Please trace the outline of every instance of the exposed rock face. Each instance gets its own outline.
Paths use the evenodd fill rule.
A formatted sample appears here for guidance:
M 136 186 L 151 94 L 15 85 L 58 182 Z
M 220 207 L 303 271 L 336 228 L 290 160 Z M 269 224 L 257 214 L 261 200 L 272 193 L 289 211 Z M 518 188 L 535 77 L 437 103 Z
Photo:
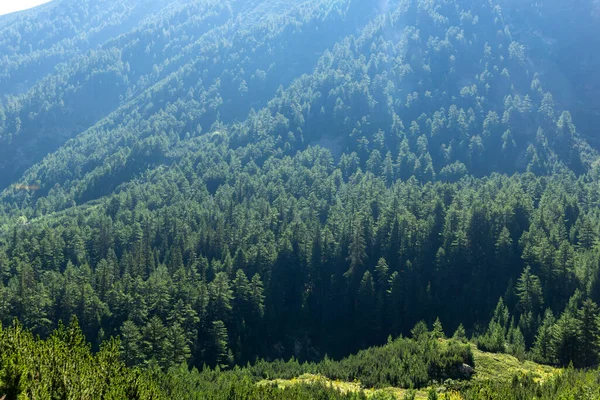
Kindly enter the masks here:
M 474 369 L 469 365 L 464 363 L 459 366 L 459 370 L 461 374 L 467 378 L 470 378 L 474 373 Z

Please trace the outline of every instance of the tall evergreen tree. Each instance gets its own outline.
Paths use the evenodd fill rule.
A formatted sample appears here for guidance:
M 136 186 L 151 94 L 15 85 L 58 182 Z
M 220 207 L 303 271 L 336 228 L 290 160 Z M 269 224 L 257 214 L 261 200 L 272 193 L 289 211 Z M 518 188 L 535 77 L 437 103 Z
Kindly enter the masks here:
M 539 278 L 531 273 L 531 267 L 526 266 L 517 283 L 516 288 L 516 293 L 519 300 L 519 306 L 522 313 L 531 312 L 537 313 L 540 308 L 543 304 L 543 297 L 541 284 Z
M 191 356 L 191 352 L 185 332 L 181 326 L 176 322 L 174 325 L 168 328 L 165 349 L 166 356 L 168 365 L 176 365 L 185 364 L 187 367 L 187 363 Z
M 128 320 L 123 323 L 120 334 L 121 353 L 125 363 L 129 366 L 137 365 L 144 361 L 144 355 L 140 347 L 142 340 L 142 336 L 137 326 L 132 321 Z
M 357 296 L 355 315 L 357 332 L 356 332 L 362 343 L 362 347 L 364 347 L 374 340 L 374 333 L 376 333 L 376 305 L 377 303 L 374 280 L 370 272 L 366 270 L 360 283 L 360 284 Z
M 161 366 L 166 368 L 169 364 L 170 360 L 168 360 L 167 347 L 167 337 L 168 331 L 158 316 L 153 316 L 142 330 L 142 348 L 147 361 L 155 360 Z
M 226 326 L 221 320 L 212 322 L 211 335 L 211 341 L 206 356 L 206 360 L 212 365 L 218 366 L 222 369 L 227 368 L 233 361 L 230 356 L 229 343 L 228 345 L 229 340 Z
M 598 306 L 590 299 L 588 299 L 583 302 L 582 308 L 578 312 L 577 317 L 578 321 L 579 339 L 580 342 L 578 351 L 580 363 L 583 366 L 588 366 L 596 364 L 598 360 L 598 353 L 600 349 L 600 333 L 599 318 L 600 312 Z
M 569 311 L 565 311 L 561 316 L 553 327 L 551 335 L 551 346 L 553 357 L 559 364 L 565 366 L 572 362 L 576 363 L 578 359 L 579 338 L 578 325 L 577 319 Z
M 210 316 L 213 321 L 219 320 L 224 321 L 229 321 L 232 309 L 233 292 L 231 289 L 229 279 L 224 271 L 216 274 L 214 280 L 209 285 L 209 310 Z
M 547 309 L 543 320 L 538 330 L 532 350 L 534 359 L 535 361 L 543 363 L 552 363 L 554 355 L 552 346 L 553 336 L 553 327 L 556 321 L 555 317 L 550 309 Z

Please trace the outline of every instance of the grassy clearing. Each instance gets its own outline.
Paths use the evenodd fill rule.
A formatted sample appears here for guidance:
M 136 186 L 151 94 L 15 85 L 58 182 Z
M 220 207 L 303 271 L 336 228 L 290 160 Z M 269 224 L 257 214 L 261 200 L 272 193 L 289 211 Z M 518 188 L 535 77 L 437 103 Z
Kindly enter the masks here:
M 489 380 L 502 381 L 510 381 L 514 375 L 533 375 L 535 381 L 540 383 L 560 373 L 560 369 L 527 361 L 521 361 L 515 357 L 507 354 L 488 353 L 478 350 L 475 345 L 471 345 L 475 362 L 475 373 L 472 379 L 475 382 L 484 382 Z M 257 384 L 262 385 L 274 384 L 283 389 L 299 384 L 320 384 L 337 390 L 343 393 L 354 393 L 363 392 L 369 399 L 376 394 L 387 394 L 396 399 L 403 399 L 408 390 L 404 389 L 391 387 L 382 389 L 364 388 L 359 381 L 347 382 L 329 379 L 321 375 L 305 374 L 292 379 L 263 380 Z M 429 387 L 416 392 L 416 400 L 426 400 Z M 450 392 L 450 400 L 459 400 L 463 397 L 456 392 Z
M 521 361 L 515 357 L 507 354 L 489 353 L 478 350 L 474 344 L 472 347 L 475 363 L 475 374 L 472 380 L 479 381 L 486 381 L 491 379 L 509 381 L 515 375 L 525 375 L 529 374 L 533 375 L 536 382 L 540 383 L 560 373 L 560 369 L 549 366 L 539 364 L 529 361 Z
M 358 392 L 364 390 L 361 386 L 359 382 L 348 382 L 334 381 L 320 375 L 304 374 L 299 377 L 287 380 L 286 379 L 264 380 L 257 383 L 260 385 L 276 384 L 280 388 L 284 389 L 297 384 L 322 384 L 326 386 L 334 388 L 343 393 L 354 392 Z
M 363 392 L 369 399 L 376 394 L 386 394 L 391 395 L 397 399 L 403 399 L 408 390 L 404 389 L 391 387 L 382 389 L 363 388 L 360 382 L 344 382 L 331 380 L 321 375 L 305 374 L 295 378 L 287 380 L 283 379 L 267 380 L 260 381 L 258 385 L 269 385 L 274 384 L 283 389 L 299 384 L 320 384 L 337 390 L 343 393 L 354 393 Z M 427 400 L 429 387 L 418 391 L 417 390 L 415 399 L 420 400 Z M 449 393 L 451 400 L 459 400 L 463 398 L 457 393 Z

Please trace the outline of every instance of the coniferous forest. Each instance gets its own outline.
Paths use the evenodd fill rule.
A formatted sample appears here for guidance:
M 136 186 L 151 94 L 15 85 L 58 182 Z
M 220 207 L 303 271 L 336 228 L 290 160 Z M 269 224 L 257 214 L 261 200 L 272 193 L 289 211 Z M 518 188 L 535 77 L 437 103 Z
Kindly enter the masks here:
M 0 17 L 0 399 L 596 399 L 600 397 L 600 80 L 600 2 L 544 0 L 55 0 L 33 9 Z M 508 368 L 506 379 L 486 379 L 491 360 L 530 367 Z

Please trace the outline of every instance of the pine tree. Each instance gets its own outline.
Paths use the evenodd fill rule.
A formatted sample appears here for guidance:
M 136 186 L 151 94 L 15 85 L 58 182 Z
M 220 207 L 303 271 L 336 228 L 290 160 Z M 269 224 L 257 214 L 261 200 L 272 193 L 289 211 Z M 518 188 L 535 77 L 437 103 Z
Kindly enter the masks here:
M 506 334 L 505 328 L 498 323 L 493 321 L 490 324 L 486 333 L 483 337 L 479 339 L 478 343 L 478 347 L 485 351 L 500 353 L 505 352 L 506 348 Z
M 146 360 L 156 360 L 161 367 L 167 367 L 168 361 L 166 351 L 167 329 L 158 316 L 153 316 L 142 330 L 142 348 L 144 352 Z
M 232 300 L 232 309 L 235 315 L 236 322 L 240 323 L 249 312 L 251 292 L 250 282 L 242 269 L 238 269 L 236 272 L 235 278 L 232 283 L 232 291 L 233 295 Z
M 574 266 L 574 253 L 572 247 L 567 240 L 561 242 L 558 250 L 556 251 L 554 263 L 554 274 L 555 280 L 554 284 L 557 295 L 563 298 L 568 297 L 569 293 L 572 293 L 573 286 L 573 280 L 575 279 Z
M 250 298 L 253 309 L 255 314 L 259 319 L 263 317 L 264 313 L 264 299 L 265 301 L 263 284 L 260 275 L 256 274 L 252 278 L 250 285 L 251 291 Z
M 543 303 L 542 287 L 539 278 L 531 273 L 531 267 L 526 266 L 517 283 L 516 288 L 516 294 L 519 300 L 519 307 L 522 313 L 532 312 L 536 314 Z
M 552 344 L 552 337 L 553 327 L 556 321 L 555 317 L 550 309 L 547 309 L 542 323 L 538 330 L 533 347 L 533 357 L 536 362 L 545 363 L 550 363 L 553 361 Z
M 508 308 L 504 303 L 503 299 L 501 297 L 497 304 L 493 314 L 492 321 L 496 323 L 505 330 L 507 330 L 510 317 L 509 313 Z
M 527 346 L 530 346 L 533 341 L 538 328 L 539 316 L 535 318 L 531 311 L 528 311 L 520 315 L 519 320 L 518 326 L 523 334 Z
M 413 339 L 415 339 L 419 340 L 426 337 L 429 332 L 427 325 L 424 321 L 419 321 L 411 330 L 411 335 Z
M 578 233 L 578 246 L 583 249 L 588 250 L 592 248 L 596 242 L 597 238 L 591 222 L 588 218 L 584 218 Z
M 167 321 L 171 327 L 176 324 L 180 325 L 185 333 L 189 345 L 192 345 L 197 337 L 198 333 L 198 327 L 200 320 L 197 312 L 192 307 L 193 302 L 191 300 L 184 302 L 181 298 L 173 307 L 173 309 Z
M 389 268 L 384 258 L 380 258 L 379 262 L 375 268 L 375 274 L 376 282 L 375 286 L 376 292 L 376 301 L 375 310 L 376 326 L 375 331 L 384 333 L 383 325 L 385 324 L 386 304 L 386 298 L 388 294 L 389 276 Z
M 208 361 L 213 365 L 219 366 L 222 370 L 231 365 L 232 361 L 229 356 L 229 340 L 227 330 L 222 320 L 212 322 L 211 335 L 211 345 L 207 357 Z
M 578 329 L 578 321 L 569 311 L 565 311 L 561 316 L 552 329 L 551 344 L 553 359 L 557 360 L 560 365 L 565 366 L 572 362 L 576 362 L 578 357 L 579 338 Z
M 436 319 L 433 325 L 432 336 L 433 338 L 440 339 L 444 339 L 445 337 L 444 331 L 441 323 L 439 318 L 436 318 Z
M 376 288 L 378 292 L 386 292 L 389 281 L 389 268 L 385 259 L 384 258 L 380 258 L 375 268 L 376 284 Z
M 376 149 L 371 152 L 369 159 L 367 160 L 366 167 L 367 165 L 367 170 L 377 176 L 381 175 L 382 170 L 381 172 L 382 160 L 380 151 Z
M 511 327 L 508 337 L 509 347 L 510 353 L 521 360 L 525 359 L 526 348 L 525 339 L 519 327 Z
M 588 299 L 583 302 L 582 308 L 577 313 L 579 336 L 579 346 L 578 353 L 580 356 L 580 365 L 584 366 L 588 366 L 596 364 L 598 360 L 598 355 L 600 343 L 599 310 L 598 306 L 592 300 Z
M 210 302 L 209 311 L 212 320 L 229 321 L 232 309 L 233 292 L 230 287 L 230 283 L 226 273 L 224 272 L 218 272 L 214 279 L 209 285 L 209 294 Z
M 513 242 L 509 230 L 504 226 L 496 242 L 495 247 L 496 262 L 495 265 L 496 269 L 492 275 L 493 279 L 500 279 L 504 275 L 510 273 L 514 263 L 513 246 Z
M 383 162 L 383 173 L 385 177 L 387 187 L 391 186 L 394 181 L 394 167 L 391 152 L 388 151 L 385 158 Z
M 460 341 L 464 343 L 467 342 L 467 339 L 465 330 L 463 324 L 461 323 L 456 330 L 453 336 L 453 339 Z
M 175 365 L 186 364 L 190 358 L 191 352 L 185 332 L 181 326 L 177 323 L 168 329 L 165 352 L 167 357 L 167 361 L 168 365 Z
M 120 348 L 123 359 L 128 366 L 132 366 L 137 365 L 144 361 L 144 356 L 140 348 L 142 337 L 138 327 L 130 320 L 126 320 L 121 327 L 120 342 Z
M 362 268 L 367 260 L 366 247 L 366 241 L 364 235 L 363 219 L 360 215 L 356 220 L 352 228 L 350 242 L 348 260 L 349 264 L 349 268 L 344 275 L 344 276 L 352 281 L 357 275 L 362 277 Z

